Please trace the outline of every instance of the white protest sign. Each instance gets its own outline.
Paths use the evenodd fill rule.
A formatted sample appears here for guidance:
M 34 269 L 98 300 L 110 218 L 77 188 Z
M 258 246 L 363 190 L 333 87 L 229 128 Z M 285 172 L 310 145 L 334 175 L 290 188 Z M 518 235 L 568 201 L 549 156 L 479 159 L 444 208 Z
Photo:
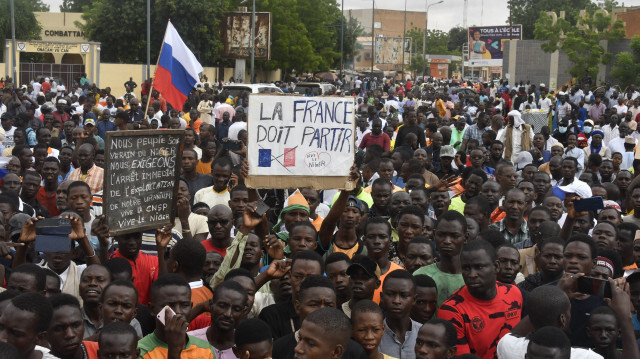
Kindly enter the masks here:
M 249 186 L 282 188 L 293 187 L 336 188 L 336 183 L 340 183 L 339 187 L 343 186 L 354 158 L 355 146 L 355 100 L 351 97 L 315 97 L 272 95 L 251 95 L 249 104 L 247 125 L 248 137 Z M 279 178 L 276 183 L 273 178 Z

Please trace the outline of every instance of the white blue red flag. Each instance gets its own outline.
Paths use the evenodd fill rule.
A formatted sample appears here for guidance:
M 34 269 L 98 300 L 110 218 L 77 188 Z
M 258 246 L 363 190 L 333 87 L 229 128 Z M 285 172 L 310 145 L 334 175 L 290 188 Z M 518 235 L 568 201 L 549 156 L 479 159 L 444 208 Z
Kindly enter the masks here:
M 194 55 L 185 44 L 170 21 L 169 20 L 167 27 L 163 46 L 161 51 L 153 87 L 159 91 L 166 100 L 176 109 L 181 110 L 191 90 L 197 82 L 199 77 L 199 73 L 203 72 L 203 68 Z

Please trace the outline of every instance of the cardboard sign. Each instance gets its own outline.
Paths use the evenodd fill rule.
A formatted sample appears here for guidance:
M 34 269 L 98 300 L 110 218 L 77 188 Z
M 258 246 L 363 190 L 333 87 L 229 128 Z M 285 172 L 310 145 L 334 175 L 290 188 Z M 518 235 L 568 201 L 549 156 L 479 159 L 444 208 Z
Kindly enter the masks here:
M 138 131 L 121 131 L 107 132 L 105 143 L 104 199 L 103 206 L 111 236 L 128 233 L 160 228 L 173 222 L 175 215 L 175 203 L 180 171 L 180 148 L 184 135 L 184 130 L 142 130 Z
M 247 124 L 248 134 L 248 146 L 249 177 L 245 184 L 253 188 L 274 188 L 309 187 L 317 189 L 343 188 L 348 178 L 350 167 L 353 163 L 355 151 L 355 101 L 353 97 L 314 97 L 275 95 L 250 95 Z

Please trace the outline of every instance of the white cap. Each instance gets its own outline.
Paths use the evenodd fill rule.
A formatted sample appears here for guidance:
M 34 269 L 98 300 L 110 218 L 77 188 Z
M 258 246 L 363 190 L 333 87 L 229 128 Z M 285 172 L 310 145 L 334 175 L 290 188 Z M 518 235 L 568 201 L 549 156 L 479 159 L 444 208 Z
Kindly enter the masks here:
M 541 87 L 545 87 L 547 86 L 543 83 L 542 83 L 538 86 Z
M 574 193 L 582 198 L 588 198 L 592 197 L 592 193 L 589 185 L 584 182 L 578 180 L 574 180 L 573 182 L 568 185 L 564 186 L 559 186 L 558 188 L 566 193 Z

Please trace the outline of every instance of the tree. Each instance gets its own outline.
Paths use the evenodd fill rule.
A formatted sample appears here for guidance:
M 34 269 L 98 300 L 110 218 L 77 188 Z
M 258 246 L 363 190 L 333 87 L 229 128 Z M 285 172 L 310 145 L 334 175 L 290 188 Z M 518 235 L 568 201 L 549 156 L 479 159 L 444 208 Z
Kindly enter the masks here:
M 428 30 L 427 33 L 426 46 L 427 44 L 426 53 L 431 54 L 454 54 L 454 52 L 450 51 L 448 47 L 449 38 L 449 34 L 440 30 Z M 412 52 L 422 57 L 424 38 L 424 33 L 423 29 L 414 27 L 406 32 L 406 37 L 412 38 Z
M 307 36 L 313 49 L 313 55 L 316 66 L 310 69 L 312 71 L 328 71 L 337 59 L 339 61 L 340 56 L 339 45 L 340 17 L 342 16 L 335 0 L 297 0 L 297 4 L 296 8 L 298 16 L 302 21 L 307 31 Z M 338 47 L 336 52 L 336 43 Z
M 581 9 L 591 8 L 593 10 L 591 0 L 509 0 L 511 19 L 506 20 L 507 24 L 522 24 L 522 39 L 534 39 L 534 34 L 535 26 L 540 16 L 541 12 L 548 11 L 556 12 L 559 16 L 561 11 L 565 11 L 565 19 L 571 23 L 575 23 Z
M 60 6 L 60 12 L 83 12 L 83 7 L 89 5 L 94 1 L 90 0 L 63 0 L 62 4 Z
M 453 51 L 456 55 L 460 54 L 462 50 L 462 46 L 468 41 L 468 36 L 467 29 L 459 26 L 449 29 L 449 39 L 447 45 L 449 51 Z
M 355 55 L 362 47 L 357 41 L 357 37 L 363 36 L 364 31 L 359 21 L 355 18 L 344 18 L 344 32 L 343 47 L 344 65 L 346 69 L 349 63 L 352 63 Z M 340 67 L 340 59 L 338 58 L 334 64 L 335 69 Z M 336 45 L 336 51 L 340 52 L 340 39 L 338 39 Z
M 16 39 L 40 39 L 41 26 L 36 19 L 33 13 L 35 11 L 48 11 L 48 7 L 39 1 L 29 0 L 15 0 L 14 4 L 15 20 L 15 27 Z M 0 0 L 0 39 L 11 39 L 11 23 L 10 0 Z M 0 56 L 4 56 L 5 46 L 0 46 Z
M 80 26 L 90 40 L 101 42 L 101 56 L 103 62 L 141 63 L 146 61 L 146 0 L 129 0 L 125 2 L 118 0 L 96 0 L 84 7 L 83 18 L 86 24 Z M 151 42 L 152 64 L 156 61 L 162 44 L 167 22 L 170 18 L 185 43 L 203 65 L 212 65 L 219 59 L 218 55 L 220 47 L 219 20 L 226 9 L 224 0 L 153 0 L 151 6 L 151 15 L 152 23 Z
M 616 60 L 611 72 L 611 77 L 619 81 L 621 88 L 625 88 L 632 84 L 640 82 L 640 38 L 636 35 L 632 40 L 630 46 L 632 52 L 621 52 L 616 55 Z
M 535 38 L 541 40 L 547 40 L 541 46 L 545 52 L 564 51 L 573 65 L 570 70 L 572 77 L 579 77 L 587 70 L 593 78 L 597 73 L 599 64 L 608 64 L 611 58 L 611 54 L 606 52 L 604 48 L 599 44 L 599 40 L 618 40 L 625 36 L 624 25 L 620 19 L 611 23 L 611 18 L 606 11 L 584 11 L 574 23 L 559 17 L 555 23 L 550 16 L 542 11 L 535 26 Z

